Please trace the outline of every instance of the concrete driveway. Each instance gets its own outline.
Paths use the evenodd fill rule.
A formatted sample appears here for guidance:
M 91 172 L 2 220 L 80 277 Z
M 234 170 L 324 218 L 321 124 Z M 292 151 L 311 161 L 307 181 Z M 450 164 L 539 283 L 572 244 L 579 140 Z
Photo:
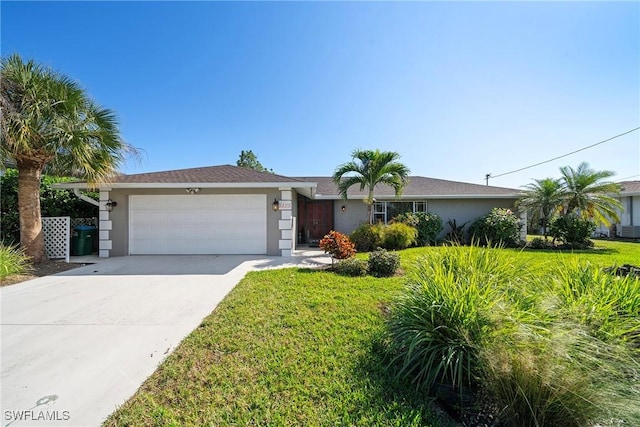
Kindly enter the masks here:
M 53 276 L 44 277 L 0 289 L 1 389 L 0 406 L 3 426 L 96 426 L 130 397 L 159 364 L 217 305 L 248 271 L 291 266 L 313 267 L 331 262 L 327 256 L 317 251 L 288 258 L 239 256 L 145 256 L 112 258 Z

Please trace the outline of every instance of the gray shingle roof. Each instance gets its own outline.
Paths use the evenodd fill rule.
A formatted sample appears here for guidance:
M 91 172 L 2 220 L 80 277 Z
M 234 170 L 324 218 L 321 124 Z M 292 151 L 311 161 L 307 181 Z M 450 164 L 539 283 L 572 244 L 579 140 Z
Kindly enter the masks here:
M 520 191 L 515 189 L 475 184 L 416 176 L 411 176 L 408 183 L 403 190 L 403 197 L 407 198 L 412 197 L 446 196 L 463 197 L 489 197 L 493 196 L 498 197 L 517 197 Z M 324 197 L 339 197 L 337 188 L 330 177 L 296 177 L 296 179 L 313 182 L 317 182 L 316 195 Z M 380 185 L 375 188 L 374 193 L 376 197 L 395 197 L 394 189 L 386 185 Z M 366 194 L 366 190 L 361 192 L 357 185 L 351 187 L 348 191 L 348 196 L 356 198 L 364 197 Z
M 244 184 L 263 187 L 273 184 L 296 188 L 305 195 L 312 196 L 312 187 L 317 184 L 315 192 L 318 198 L 331 199 L 340 199 L 336 186 L 330 177 L 290 177 L 229 165 L 213 166 L 135 174 L 124 174 L 116 176 L 107 186 L 114 187 L 142 188 L 151 187 L 162 188 L 164 184 L 168 187 L 174 187 L 184 184 L 201 184 L 206 187 L 228 185 L 235 187 L 240 187 Z M 403 198 L 488 198 L 492 197 L 517 198 L 520 191 L 515 189 L 475 184 L 416 176 L 411 176 L 403 194 Z M 381 185 L 375 188 L 375 196 L 379 198 L 391 198 L 395 196 L 392 187 Z M 349 189 L 348 196 L 352 198 L 365 198 L 366 192 L 359 191 L 359 187 L 354 186 Z M 86 183 L 58 183 L 56 188 L 81 188 Z
M 621 193 L 623 194 L 628 193 L 640 193 L 640 181 L 625 181 L 618 183 L 621 185 L 622 189 Z
M 288 182 L 295 183 L 300 181 L 296 179 L 279 175 L 231 165 L 214 166 L 146 173 L 126 175 L 119 175 L 112 181 L 115 183 L 125 183 L 129 184 L 144 183 L 252 183 L 271 183 L 278 182 L 283 183 Z

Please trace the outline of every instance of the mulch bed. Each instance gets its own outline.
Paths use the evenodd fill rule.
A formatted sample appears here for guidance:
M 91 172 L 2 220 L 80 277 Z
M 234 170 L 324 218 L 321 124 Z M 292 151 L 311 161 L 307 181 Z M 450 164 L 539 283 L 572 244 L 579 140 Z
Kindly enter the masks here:
M 31 270 L 27 274 L 6 276 L 4 279 L 0 279 L 0 286 L 6 286 L 11 285 L 33 279 L 50 275 L 69 270 L 84 266 L 89 264 L 83 263 L 67 263 L 63 261 L 49 261 L 32 266 Z
M 640 278 L 640 266 L 636 266 L 629 264 L 624 264 L 616 268 L 615 266 L 603 269 L 605 272 L 612 273 L 618 276 L 629 276 L 636 277 Z

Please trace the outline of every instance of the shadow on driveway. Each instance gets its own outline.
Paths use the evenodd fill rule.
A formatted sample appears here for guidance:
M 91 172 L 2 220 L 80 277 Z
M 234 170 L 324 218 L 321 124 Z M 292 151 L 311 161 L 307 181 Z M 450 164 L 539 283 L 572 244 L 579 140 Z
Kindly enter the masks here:
M 59 273 L 55 276 L 131 276 L 142 275 L 149 276 L 190 275 L 224 275 L 238 268 L 245 272 L 249 271 L 291 267 L 316 268 L 331 264 L 330 256 L 318 251 L 308 251 L 291 257 L 271 257 L 260 255 L 161 255 L 133 256 L 106 258 L 97 263 Z

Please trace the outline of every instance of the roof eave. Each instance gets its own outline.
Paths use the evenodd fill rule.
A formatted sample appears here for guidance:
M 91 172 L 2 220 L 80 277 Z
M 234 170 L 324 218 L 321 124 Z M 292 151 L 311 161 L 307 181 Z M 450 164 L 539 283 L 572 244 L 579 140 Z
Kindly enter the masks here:
M 125 189 L 166 189 L 195 187 L 202 188 L 286 188 L 307 189 L 311 190 L 316 188 L 316 183 L 308 182 L 240 182 L 236 183 L 222 182 L 191 182 L 169 183 L 120 183 L 116 182 L 110 183 L 103 183 L 92 186 L 85 182 L 72 182 L 68 183 L 57 183 L 52 185 L 53 188 L 64 189 L 88 189 L 92 188 Z
M 380 200 L 417 199 L 480 199 L 516 199 L 520 197 L 520 194 L 497 194 L 493 195 L 485 194 L 480 195 L 478 194 L 453 194 L 451 195 L 403 195 L 399 197 L 378 195 L 374 195 L 375 198 Z M 345 200 L 338 195 L 324 195 L 316 194 L 316 199 L 325 200 Z M 351 195 L 346 199 L 358 200 L 362 200 L 366 198 L 366 196 L 357 195 L 352 197 Z

